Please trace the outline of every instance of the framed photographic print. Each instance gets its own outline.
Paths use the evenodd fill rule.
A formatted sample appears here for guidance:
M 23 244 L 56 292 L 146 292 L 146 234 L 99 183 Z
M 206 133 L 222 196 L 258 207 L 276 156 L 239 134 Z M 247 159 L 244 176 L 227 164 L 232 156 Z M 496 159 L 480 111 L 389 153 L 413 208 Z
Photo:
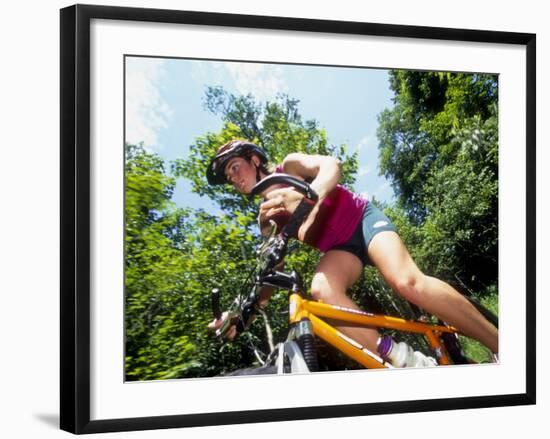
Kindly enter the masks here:
M 61 10 L 61 428 L 74 433 L 87 433 L 535 404 L 535 34 L 165 10 L 76 5 Z

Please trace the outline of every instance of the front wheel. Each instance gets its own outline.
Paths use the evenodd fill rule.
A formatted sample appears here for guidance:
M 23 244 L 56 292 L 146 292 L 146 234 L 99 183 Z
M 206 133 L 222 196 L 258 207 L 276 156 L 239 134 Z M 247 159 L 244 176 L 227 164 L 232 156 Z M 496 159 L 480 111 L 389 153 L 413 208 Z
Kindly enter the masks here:
M 277 374 L 277 366 L 267 364 L 262 366 L 239 369 L 233 371 L 222 375 L 223 376 L 241 376 L 258 375 L 273 374 Z

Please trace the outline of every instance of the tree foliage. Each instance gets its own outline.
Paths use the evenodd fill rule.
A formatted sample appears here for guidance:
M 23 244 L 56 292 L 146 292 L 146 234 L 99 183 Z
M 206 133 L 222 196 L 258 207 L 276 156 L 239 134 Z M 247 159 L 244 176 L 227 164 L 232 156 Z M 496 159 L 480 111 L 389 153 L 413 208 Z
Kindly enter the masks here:
M 207 323 L 212 319 L 209 290 L 214 286 L 233 292 L 242 281 L 241 273 L 248 268 L 242 254 L 252 254 L 253 236 L 230 218 L 213 216 L 199 209 L 177 209 L 169 200 L 174 187 L 174 178 L 166 176 L 162 161 L 155 154 L 145 151 L 141 146 L 127 145 L 126 188 L 126 375 L 128 380 L 143 380 L 206 376 L 211 376 L 247 362 L 241 351 L 245 351 L 244 346 L 238 343 L 227 348 L 221 356 L 214 338 L 206 330 Z
M 415 230 L 407 233 L 411 238 L 409 245 L 423 269 L 450 282 L 459 278 L 474 289 L 486 288 L 495 283 L 497 274 L 498 232 L 498 83 L 495 75 L 433 72 L 393 71 L 390 76 L 390 85 L 395 94 L 393 107 L 380 114 L 378 131 L 381 172 L 391 181 L 399 202 L 389 214 L 404 215 L 405 219 L 397 219 L 406 230 L 408 221 Z

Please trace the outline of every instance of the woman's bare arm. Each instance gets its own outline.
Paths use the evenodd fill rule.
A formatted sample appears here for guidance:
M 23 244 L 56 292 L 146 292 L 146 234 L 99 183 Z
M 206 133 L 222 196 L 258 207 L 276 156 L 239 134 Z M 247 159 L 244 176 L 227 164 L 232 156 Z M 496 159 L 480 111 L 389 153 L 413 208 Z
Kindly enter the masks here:
M 324 200 L 331 191 L 336 187 L 342 176 L 342 166 L 339 160 L 331 156 L 313 155 L 309 155 L 301 153 L 291 153 L 282 162 L 283 169 L 286 173 L 304 178 L 312 178 L 313 180 L 310 185 L 314 191 L 318 194 L 320 201 Z

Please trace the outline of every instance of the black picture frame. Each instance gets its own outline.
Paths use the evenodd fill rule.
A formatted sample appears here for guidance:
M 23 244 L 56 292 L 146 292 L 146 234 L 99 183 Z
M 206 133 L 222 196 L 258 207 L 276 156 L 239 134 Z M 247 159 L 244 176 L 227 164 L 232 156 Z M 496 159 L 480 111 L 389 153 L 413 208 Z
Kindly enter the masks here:
M 536 203 L 535 144 L 536 38 L 534 34 L 367 23 L 184 11 L 80 5 L 75 5 L 61 10 L 60 44 L 61 54 L 60 66 L 61 102 L 60 118 L 61 146 L 61 244 L 61 316 L 60 425 L 62 429 L 76 434 L 275 421 L 301 420 L 328 417 L 338 417 L 536 404 L 535 262 L 535 216 Z M 295 31 L 315 33 L 347 34 L 452 41 L 496 43 L 526 46 L 526 157 L 527 161 L 526 202 L 526 323 L 525 393 L 491 396 L 423 400 L 278 409 L 157 416 L 122 419 L 90 420 L 90 215 L 90 44 L 90 22 L 94 19 L 171 23 Z

